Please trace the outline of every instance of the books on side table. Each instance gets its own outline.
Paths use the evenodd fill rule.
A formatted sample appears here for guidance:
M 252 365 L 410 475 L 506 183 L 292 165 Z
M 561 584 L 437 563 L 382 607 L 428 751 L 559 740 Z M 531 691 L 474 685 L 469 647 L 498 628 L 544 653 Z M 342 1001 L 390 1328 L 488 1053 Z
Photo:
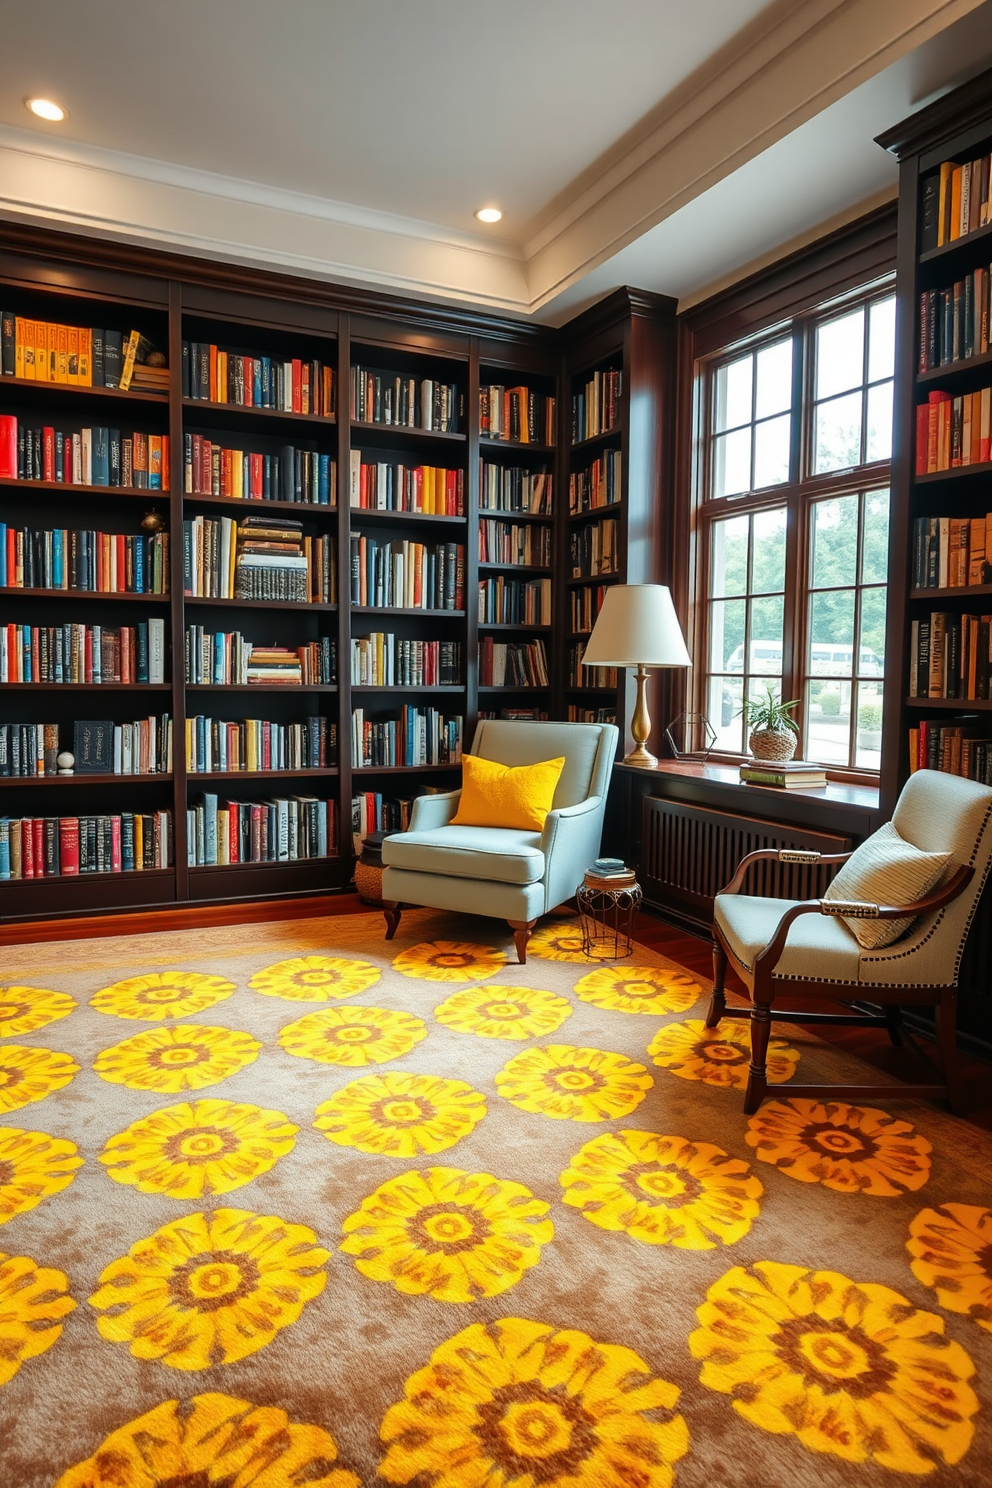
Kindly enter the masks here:
M 740 779 L 746 783 L 789 789 L 805 789 L 825 787 L 828 783 L 825 769 L 817 764 L 800 760 L 784 761 L 771 761 L 751 760 L 740 764 Z
M 584 876 L 584 882 L 587 887 L 598 889 L 621 889 L 636 886 L 636 875 L 633 869 L 627 867 L 622 860 L 614 858 L 598 858 L 587 869 Z

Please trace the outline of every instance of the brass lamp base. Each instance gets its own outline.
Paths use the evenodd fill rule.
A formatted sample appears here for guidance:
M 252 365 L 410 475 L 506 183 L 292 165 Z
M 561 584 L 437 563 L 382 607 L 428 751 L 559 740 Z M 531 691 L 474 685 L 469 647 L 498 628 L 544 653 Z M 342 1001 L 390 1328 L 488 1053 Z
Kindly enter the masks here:
M 656 769 L 658 765 L 658 759 L 646 749 L 643 743 L 636 746 L 624 759 L 623 764 L 648 769 Z
M 637 689 L 635 705 L 631 720 L 631 733 L 636 747 L 623 759 L 626 765 L 649 769 L 656 769 L 659 761 L 645 746 L 651 730 L 651 721 L 647 704 L 646 689 L 648 674 L 643 665 L 638 665 L 636 673 L 636 683 Z

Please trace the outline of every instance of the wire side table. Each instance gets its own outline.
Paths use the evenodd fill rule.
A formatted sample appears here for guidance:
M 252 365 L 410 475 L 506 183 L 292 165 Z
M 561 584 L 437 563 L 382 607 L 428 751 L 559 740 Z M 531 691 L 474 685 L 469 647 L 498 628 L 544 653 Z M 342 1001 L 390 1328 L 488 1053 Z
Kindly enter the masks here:
M 620 886 L 611 886 L 608 881 L 587 878 L 576 892 L 576 902 L 581 916 L 582 948 L 585 955 L 593 960 L 614 960 L 626 958 L 633 953 L 632 931 L 643 897 L 640 884 L 627 882 Z

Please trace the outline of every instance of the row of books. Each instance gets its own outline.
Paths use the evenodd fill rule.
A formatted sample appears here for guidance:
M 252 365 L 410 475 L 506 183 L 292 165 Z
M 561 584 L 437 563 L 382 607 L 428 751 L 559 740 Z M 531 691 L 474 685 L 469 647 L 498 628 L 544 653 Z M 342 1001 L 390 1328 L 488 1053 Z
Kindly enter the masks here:
M 201 799 L 187 809 L 187 858 L 189 866 L 296 861 L 332 856 L 337 853 L 337 826 L 335 802 L 308 796 L 283 797 L 261 802 L 221 801 L 216 793 L 204 793 Z
M 918 367 L 920 373 L 986 353 L 989 349 L 990 271 L 986 266 L 974 270 L 948 289 L 923 291 L 920 297 L 920 333 Z
M 186 628 L 184 643 L 185 679 L 189 685 L 215 685 L 277 684 L 291 686 L 318 686 L 333 685 L 337 682 L 335 640 L 326 636 L 293 649 L 276 646 L 257 646 L 239 632 L 212 631 L 201 625 L 192 625 Z
M 336 541 L 332 535 L 304 536 L 301 522 L 291 519 L 273 518 L 254 513 L 245 519 L 197 517 L 183 521 L 184 549 L 184 594 L 194 597 L 324 603 L 337 602 Z
M 451 433 L 458 432 L 463 413 L 463 398 L 456 384 L 382 372 L 353 365 L 351 375 L 352 416 L 356 421 Z
M 515 707 L 496 710 L 480 710 L 477 716 L 479 720 L 500 719 L 512 721 L 521 721 L 528 722 L 549 720 L 549 714 L 547 710 L 536 707 Z
M 169 436 L 136 431 L 122 435 L 121 430 L 100 425 L 70 430 L 48 425 L 30 425 L 10 414 L 0 415 L 0 478 L 129 489 L 169 490 Z
M 568 685 L 572 687 L 580 687 L 597 688 L 601 687 L 616 688 L 618 684 L 618 669 L 614 667 L 584 667 L 583 660 L 587 642 L 580 640 L 571 643 L 569 648 Z
M 436 709 L 405 705 L 396 719 L 367 719 L 363 708 L 354 708 L 352 716 L 351 759 L 352 768 L 375 767 L 409 767 L 454 764 L 461 760 L 462 750 L 463 718 L 459 716 L 444 716 Z
M 921 251 L 925 252 L 968 235 L 992 221 L 992 206 L 990 202 L 990 157 L 987 153 L 969 162 L 946 161 L 923 180 L 921 211 Z
M 614 429 L 619 424 L 622 390 L 622 372 L 618 370 L 595 371 L 587 382 L 572 395 L 572 416 L 571 439 L 574 444 Z
M 611 707 L 589 707 L 570 703 L 567 710 L 567 721 L 585 723 L 616 723 L 616 710 Z
M 482 437 L 526 443 L 540 443 L 551 445 L 555 443 L 556 411 L 556 399 L 523 386 L 510 388 L 500 385 L 484 385 L 479 388 L 479 429 Z
M 919 475 L 987 462 L 990 458 L 990 436 L 992 432 L 992 388 L 987 387 L 979 391 L 955 397 L 943 391 L 931 391 L 927 403 L 918 405 L 916 411 L 916 440 L 915 473 Z
M 992 556 L 986 552 L 987 536 L 992 533 L 992 512 L 986 516 L 969 518 L 923 517 L 913 520 L 913 588 L 967 587 L 992 582 Z
M 573 515 L 618 503 L 622 498 L 622 455 L 620 450 L 608 450 L 582 470 L 572 473 L 569 482 L 569 512 Z
M 570 591 L 570 628 L 573 635 L 577 635 L 590 632 L 601 609 L 607 592 L 603 586 L 590 586 L 577 587 Z
M 615 517 L 581 525 L 570 532 L 570 552 L 571 574 L 573 578 L 616 574 L 619 570 L 619 524 Z
M 925 719 L 909 730 L 909 764 L 911 773 L 923 768 L 939 770 L 972 779 L 986 785 L 992 785 L 992 740 L 988 732 L 988 724 L 971 715 L 947 722 Z
M 96 873 L 119 873 L 171 867 L 173 859 L 172 812 L 160 810 L 149 813 L 128 812 L 55 817 L 0 817 L 0 881 L 73 876 Z
M 226 351 L 215 344 L 184 340 L 182 346 L 182 395 L 188 399 L 331 418 L 336 412 L 335 374 L 332 367 L 318 360 L 288 359 Z
M 184 437 L 184 493 L 246 500 L 279 501 L 328 507 L 336 503 L 336 463 L 330 455 L 288 444 L 281 446 L 278 453 L 250 451 L 220 445 L 203 436 L 187 433 Z
M 168 714 L 150 716 L 131 723 L 118 724 L 111 720 L 75 719 L 73 729 L 74 774 L 144 775 L 170 773 L 173 767 L 173 732 L 172 721 Z
M 462 643 L 454 641 L 428 641 L 402 639 L 391 633 L 373 633 L 351 640 L 351 683 L 358 686 L 414 686 L 459 685 L 462 679 Z
M 813 762 L 801 760 L 775 761 L 754 758 L 741 763 L 738 774 L 743 783 L 788 790 L 793 789 L 814 789 L 825 788 L 828 782 L 825 768 Z
M 549 683 L 546 654 L 543 641 L 502 643 L 493 641 L 492 637 L 483 637 L 479 647 L 479 678 L 481 686 L 547 687 Z
M 352 603 L 359 606 L 434 609 L 456 611 L 464 609 L 464 545 L 452 543 L 424 544 L 405 539 L 382 540 L 361 533 L 350 537 L 350 598 Z
M 379 792 L 365 792 L 352 797 L 351 811 L 353 848 L 356 855 L 362 852 L 365 838 L 373 832 L 398 832 L 408 830 L 413 807 L 413 798 L 390 799 L 385 797 Z
M 0 521 L 0 588 L 25 588 L 104 593 L 144 593 L 162 595 L 168 594 L 169 537 L 165 532 L 138 535 L 58 528 L 44 530 L 13 528 Z
M 525 581 L 499 575 L 479 580 L 478 619 L 480 624 L 517 624 L 550 625 L 552 614 L 551 578 L 539 578 Z
M 349 501 L 352 508 L 457 516 L 464 514 L 464 474 L 463 470 L 421 465 L 409 466 L 396 462 L 366 462 L 359 449 L 351 451 Z
M 484 517 L 479 524 L 479 561 L 483 562 L 533 566 L 551 566 L 553 550 L 551 527 L 543 524 L 515 524 Z
M 277 771 L 331 767 L 337 764 L 336 725 L 325 717 L 312 715 L 298 722 L 282 723 L 259 719 L 228 721 L 202 715 L 186 719 L 186 765 L 189 772 L 222 771 Z
M 168 373 L 160 353 L 154 358 L 161 363 L 158 367 L 148 366 L 147 358 L 154 352 L 153 344 L 138 331 L 123 332 L 113 329 L 78 327 L 20 317 L 10 310 L 0 313 L 0 364 L 3 374 L 40 382 L 74 386 L 118 388 L 127 392 L 133 383 L 160 390 L 163 378 L 167 387 Z M 144 377 L 135 375 L 139 366 L 146 370 Z
M 553 477 L 549 469 L 529 470 L 518 467 L 507 467 L 483 460 L 480 464 L 479 506 L 481 511 L 495 511 L 550 516 L 552 512 Z
M 133 626 L 114 627 L 79 624 L 44 626 L 20 624 L 0 625 L 0 683 L 87 684 L 91 685 L 148 683 L 160 684 L 165 682 L 165 620 L 153 618 Z
M 992 669 L 992 615 L 984 615 L 932 612 L 929 617 L 911 621 L 909 693 L 910 697 L 951 698 L 982 700 L 990 699 L 990 676 Z

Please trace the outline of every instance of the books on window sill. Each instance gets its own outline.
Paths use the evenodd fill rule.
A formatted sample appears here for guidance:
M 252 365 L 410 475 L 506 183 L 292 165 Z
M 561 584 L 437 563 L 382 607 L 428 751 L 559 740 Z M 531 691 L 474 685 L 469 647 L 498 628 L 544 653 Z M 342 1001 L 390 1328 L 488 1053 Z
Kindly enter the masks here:
M 616 504 L 622 499 L 622 453 L 618 450 L 609 450 L 583 469 L 572 474 L 569 480 L 569 514 L 576 515 Z
M 479 650 L 479 681 L 482 686 L 548 687 L 549 683 L 546 654 L 543 641 L 500 643 L 487 636 L 480 639 Z
M 127 392 L 139 366 L 154 374 L 146 383 L 159 390 L 163 376 L 167 388 L 168 368 L 148 366 L 148 356 L 164 361 L 152 342 L 135 329 L 128 332 L 112 329 L 70 326 L 18 316 L 12 311 L 1 311 L 0 316 L 0 366 L 3 374 L 40 382 L 70 386 L 118 388 Z
M 923 291 L 920 296 L 920 314 L 918 370 L 921 374 L 938 367 L 953 365 L 989 351 L 990 285 L 990 271 L 988 266 L 977 268 L 947 289 Z
M 252 771 L 327 768 L 337 764 L 337 741 L 336 724 L 321 716 L 313 716 L 294 723 L 279 723 L 258 719 L 227 721 L 202 715 L 186 719 L 186 767 L 189 772 L 225 771 Z
M 610 707 L 590 708 L 579 705 L 568 705 L 567 716 L 569 722 L 598 723 L 616 723 L 616 711 Z
M 90 774 L 139 775 L 170 773 L 173 767 L 173 736 L 172 721 L 167 713 L 123 724 L 116 724 L 110 720 L 76 719 L 73 726 L 74 773 L 78 775 Z
M 464 474 L 463 470 L 423 465 L 409 466 L 395 462 L 370 462 L 365 459 L 360 450 L 351 450 L 349 497 L 350 506 L 357 509 L 454 516 L 464 515 Z
M 182 344 L 182 395 L 190 400 L 333 418 L 337 409 L 334 369 L 316 359 L 284 358 L 227 351 L 216 344 L 185 340 Z
M 252 802 L 221 800 L 217 794 L 207 792 L 187 809 L 187 857 L 189 866 L 203 866 L 296 861 L 334 856 L 337 852 L 337 825 L 335 802 L 301 795 Z
M 569 652 L 568 685 L 574 687 L 601 688 L 616 688 L 618 684 L 618 669 L 614 667 L 587 667 L 582 664 L 586 646 L 585 640 L 570 643 Z
M 353 638 L 351 642 L 351 683 L 360 686 L 414 686 L 459 685 L 462 679 L 462 642 L 408 640 L 391 633 L 373 633 L 367 636 Z
M 992 786 L 992 737 L 988 722 L 971 715 L 945 721 L 923 719 L 908 731 L 910 773 L 925 768 L 960 775 Z
M 986 551 L 986 544 L 992 533 L 992 512 L 985 516 L 968 518 L 926 517 L 915 519 L 913 526 L 913 588 L 965 588 L 992 582 L 992 555 Z
M 91 684 L 162 684 L 165 680 L 165 620 L 153 618 L 133 626 L 112 627 L 80 624 L 45 626 L 18 624 L 0 625 L 0 683 Z
M 462 758 L 463 716 L 446 716 L 434 708 L 417 708 L 412 705 L 405 705 L 396 719 L 367 719 L 363 708 L 353 709 L 352 720 L 351 761 L 353 768 L 374 767 L 408 767 L 455 764 Z
M 239 632 L 212 631 L 201 625 L 188 626 L 185 635 L 185 678 L 188 684 L 242 685 L 252 683 L 322 686 L 336 684 L 336 641 L 326 636 L 293 649 L 275 646 L 255 646 Z
M 201 435 L 185 434 L 184 439 L 184 493 L 244 500 L 277 501 L 326 507 L 334 506 L 336 498 L 336 463 L 330 455 L 285 444 L 277 453 L 249 451 L 219 445 Z
M 572 418 L 571 437 L 574 444 L 615 429 L 619 422 L 622 392 L 622 374 L 620 370 L 595 371 L 588 380 L 572 397 Z
M 463 396 L 455 383 L 444 383 L 431 379 L 423 379 L 354 366 L 351 370 L 352 417 L 355 421 L 450 433 L 458 432 L 463 420 Z
M 381 540 L 361 533 L 350 537 L 350 597 L 352 604 L 369 607 L 382 607 L 460 610 L 464 608 L 464 545 L 452 543 L 425 544 L 407 540 Z
M 169 868 L 173 860 L 172 816 L 168 810 L 145 813 L 92 814 L 55 817 L 0 817 L 0 881 L 76 876 L 98 873 L 117 873 Z
M 9 413 L 0 415 L 0 477 L 8 479 L 155 491 L 169 491 L 169 436 L 135 431 L 125 435 L 115 428 L 96 426 L 70 430 L 48 425 L 30 424 Z
M 550 526 L 542 524 L 517 524 L 484 517 L 479 523 L 479 562 L 526 566 L 551 567 L 553 560 L 552 532 Z
M 336 603 L 336 541 L 331 535 L 304 536 L 302 522 L 253 514 L 240 521 L 228 517 L 184 519 L 184 593 L 192 597 L 323 603 Z
M 590 633 L 604 602 L 607 589 L 602 586 L 589 585 L 570 590 L 570 628 L 574 634 Z
M 958 698 L 965 700 L 985 700 L 990 698 L 990 677 L 992 673 L 992 615 L 962 614 L 932 611 L 929 617 L 911 621 L 909 658 L 910 664 L 909 697 Z
M 491 461 L 480 460 L 480 510 L 551 516 L 552 509 L 553 476 L 547 468 L 536 470 L 504 466 Z
M 168 592 L 169 535 L 165 532 L 137 535 L 69 529 L 20 529 L 0 522 L 0 588 L 38 588 L 51 590 L 103 593 L 141 593 L 164 595 Z
M 916 476 L 989 462 L 992 451 L 992 388 L 987 387 L 979 391 L 955 397 L 943 391 L 932 391 L 926 404 L 918 404 L 916 411 L 916 439 L 915 470 Z
M 519 442 L 551 445 L 555 443 L 556 399 L 524 386 L 509 388 L 502 385 L 482 385 L 479 390 L 479 428 L 481 437 Z
M 523 580 L 497 575 L 479 581 L 479 624 L 517 624 L 550 625 L 552 613 L 551 578 Z
M 377 792 L 365 792 L 352 797 L 351 805 L 352 837 L 353 849 L 357 856 L 361 854 L 366 836 L 376 832 L 399 832 L 408 830 L 415 798 L 388 798 Z M 426 793 L 422 789 L 418 794 Z
M 619 524 L 614 517 L 582 525 L 570 533 L 570 551 L 571 573 L 572 578 L 614 575 L 619 572 Z
M 923 180 L 921 208 L 921 252 L 926 252 L 966 236 L 992 221 L 992 205 L 990 201 L 990 157 L 987 153 L 968 162 L 945 161 Z
M 826 787 L 828 783 L 826 769 L 814 763 L 799 760 L 785 761 L 767 761 L 755 759 L 741 763 L 739 774 L 742 782 L 785 789 L 806 789 Z

